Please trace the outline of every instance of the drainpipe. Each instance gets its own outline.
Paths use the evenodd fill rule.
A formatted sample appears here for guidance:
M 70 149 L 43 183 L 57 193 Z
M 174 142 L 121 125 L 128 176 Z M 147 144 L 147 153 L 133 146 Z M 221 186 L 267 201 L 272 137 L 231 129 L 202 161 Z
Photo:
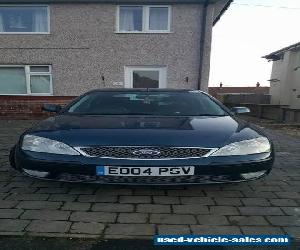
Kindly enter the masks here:
M 200 53 L 199 64 L 200 62 L 199 69 L 198 84 L 197 89 L 200 90 L 201 88 L 202 76 L 204 57 L 204 52 L 206 36 L 206 29 L 207 19 L 209 0 L 206 0 L 203 7 L 201 24 L 200 37 Z

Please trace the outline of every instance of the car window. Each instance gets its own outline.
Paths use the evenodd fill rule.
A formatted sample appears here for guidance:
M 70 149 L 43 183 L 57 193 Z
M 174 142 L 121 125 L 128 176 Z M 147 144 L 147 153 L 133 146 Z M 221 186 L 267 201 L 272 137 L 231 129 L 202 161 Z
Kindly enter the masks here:
M 200 92 L 190 91 L 192 92 L 136 92 L 93 92 L 84 96 L 70 107 L 67 112 L 75 114 L 107 115 L 159 115 L 168 116 L 166 115 L 175 116 L 199 116 L 203 115 L 212 116 L 219 116 L 228 115 L 223 109 L 208 96 Z

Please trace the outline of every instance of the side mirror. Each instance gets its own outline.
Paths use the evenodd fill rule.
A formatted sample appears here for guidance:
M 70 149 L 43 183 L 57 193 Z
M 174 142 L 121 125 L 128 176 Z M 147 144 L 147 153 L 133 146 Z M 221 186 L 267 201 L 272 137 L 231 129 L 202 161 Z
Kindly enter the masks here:
M 42 110 L 48 112 L 53 112 L 57 113 L 63 108 L 59 105 L 53 104 L 45 104 L 42 106 Z
M 251 112 L 249 108 L 245 107 L 233 107 L 230 109 L 232 113 L 236 114 L 240 114 L 249 113 Z

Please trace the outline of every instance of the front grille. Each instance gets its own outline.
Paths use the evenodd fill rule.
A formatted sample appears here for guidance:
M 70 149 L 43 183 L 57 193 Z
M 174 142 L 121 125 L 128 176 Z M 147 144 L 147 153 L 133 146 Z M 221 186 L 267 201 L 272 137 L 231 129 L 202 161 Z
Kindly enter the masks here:
M 83 182 L 103 184 L 120 184 L 151 185 L 161 185 L 196 184 L 217 183 L 221 183 L 233 181 L 241 181 L 240 175 L 235 176 L 225 175 L 204 175 L 182 176 L 159 176 L 161 177 L 155 176 L 140 176 L 136 177 L 132 176 L 102 176 L 88 175 L 78 174 L 62 173 L 54 179 L 58 181 L 75 182 Z
M 175 159 L 196 158 L 203 157 L 211 151 L 211 149 L 202 148 L 176 147 L 119 147 L 100 146 L 96 147 L 82 147 L 78 149 L 87 156 L 94 157 L 100 157 L 122 159 Z

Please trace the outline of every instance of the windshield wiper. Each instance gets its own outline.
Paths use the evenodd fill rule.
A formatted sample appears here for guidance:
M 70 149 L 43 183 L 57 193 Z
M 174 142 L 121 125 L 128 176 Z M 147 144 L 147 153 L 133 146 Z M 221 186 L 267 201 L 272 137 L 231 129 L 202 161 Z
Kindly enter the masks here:
M 79 115 L 88 115 L 92 116 L 111 115 L 123 115 L 127 116 L 134 115 L 132 116 L 137 115 L 154 116 L 179 116 L 177 117 L 182 116 L 186 117 L 193 116 L 206 116 L 213 117 L 213 116 L 217 117 L 228 116 L 228 114 L 221 115 L 215 114 L 155 114 L 139 112 L 140 113 L 74 113 L 72 112 L 68 114 Z
M 200 114 L 196 116 L 207 116 L 214 117 L 212 116 L 219 117 L 228 116 L 228 114 L 219 115 L 217 114 Z
M 154 114 L 144 113 L 71 113 L 69 114 L 84 115 L 92 115 L 90 116 L 95 115 L 95 116 L 97 115 L 101 116 L 102 115 L 152 115 Z

